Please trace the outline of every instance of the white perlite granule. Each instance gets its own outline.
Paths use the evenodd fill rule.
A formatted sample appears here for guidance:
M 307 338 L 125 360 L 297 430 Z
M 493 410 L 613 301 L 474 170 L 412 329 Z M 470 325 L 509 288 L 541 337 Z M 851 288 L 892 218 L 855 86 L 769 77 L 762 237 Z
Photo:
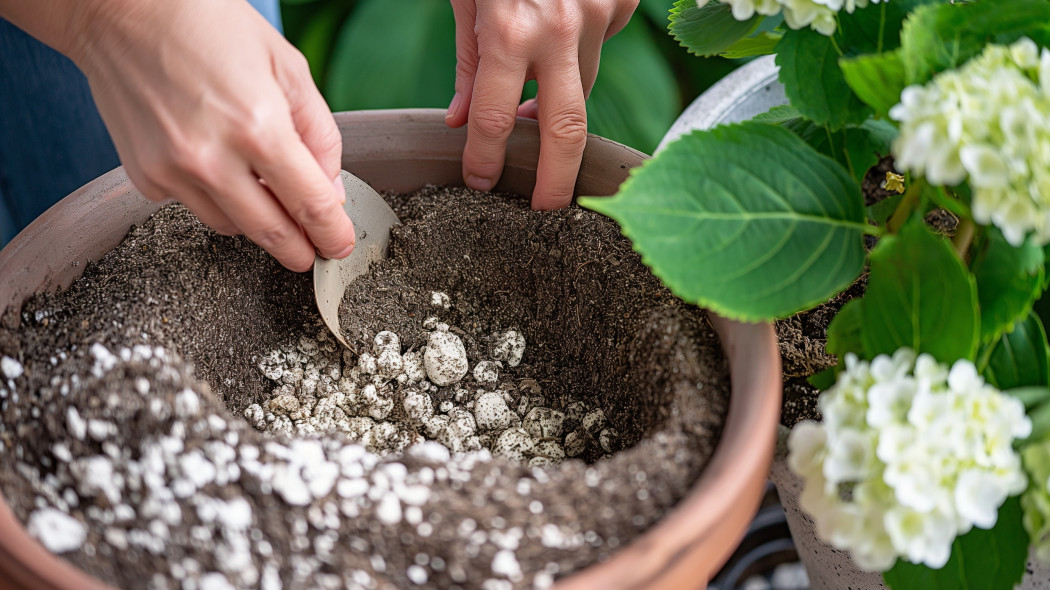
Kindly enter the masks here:
M 512 373 L 501 375 L 503 366 L 517 367 L 525 352 L 525 337 L 515 329 L 493 334 L 489 358 L 471 360 L 456 330 L 433 315 L 422 322 L 429 332 L 425 348 L 402 352 L 400 335 L 388 330 L 378 332 L 370 349 L 356 357 L 349 351 L 343 351 L 325 328 L 318 327 L 315 338 L 301 337 L 298 342 L 267 353 L 258 366 L 264 375 L 278 384 L 268 399 L 245 409 L 246 420 L 262 431 L 301 436 L 340 432 L 364 445 L 368 451 L 381 454 L 398 453 L 425 440 L 437 441 L 456 454 L 484 450 L 536 467 L 558 464 L 568 456 L 577 458 L 589 448 L 606 455 L 619 444 L 614 430 L 604 430 L 604 411 L 577 403 L 568 409 L 581 426 L 572 432 L 562 432 L 567 413 L 547 406 L 539 384 L 528 378 L 515 387 Z M 274 488 L 292 505 L 304 505 L 312 498 L 298 477 L 283 478 Z M 442 293 L 431 293 L 433 307 L 448 309 L 448 296 Z M 380 513 L 391 519 L 400 517 L 391 504 Z M 507 403 L 514 398 L 505 387 L 524 392 L 512 407 Z
M 79 549 L 86 538 L 86 527 L 78 520 L 59 510 L 51 508 L 42 508 L 30 514 L 27 528 L 30 535 L 37 539 L 50 551 L 54 553 L 63 553 Z

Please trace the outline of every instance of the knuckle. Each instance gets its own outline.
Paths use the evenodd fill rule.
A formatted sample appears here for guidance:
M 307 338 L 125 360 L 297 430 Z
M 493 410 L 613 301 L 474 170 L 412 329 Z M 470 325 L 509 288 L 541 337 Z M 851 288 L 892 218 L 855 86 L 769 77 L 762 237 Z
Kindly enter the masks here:
M 491 106 L 477 105 L 479 106 L 471 111 L 470 116 L 474 123 L 478 132 L 484 136 L 496 138 L 503 137 L 509 134 L 513 129 L 515 122 L 515 113 Z
M 272 253 L 285 247 L 292 243 L 296 236 L 298 230 L 288 223 L 279 223 L 268 226 L 265 226 L 248 234 L 248 237 L 255 243 L 265 250 Z
M 586 140 L 587 134 L 587 123 L 585 112 L 568 111 L 556 115 L 552 117 L 548 125 L 550 137 L 557 143 L 571 145 L 583 144 Z
M 325 195 L 306 199 L 300 203 L 294 214 L 295 219 L 304 226 L 315 226 L 328 224 L 335 218 L 336 210 L 336 203 Z

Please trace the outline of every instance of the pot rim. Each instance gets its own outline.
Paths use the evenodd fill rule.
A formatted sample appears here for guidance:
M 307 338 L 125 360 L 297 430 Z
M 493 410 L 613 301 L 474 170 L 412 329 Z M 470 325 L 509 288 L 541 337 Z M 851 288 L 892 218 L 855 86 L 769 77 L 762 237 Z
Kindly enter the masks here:
M 772 324 L 744 324 L 709 314 L 730 364 L 731 393 L 727 417 L 715 451 L 688 494 L 656 524 L 603 563 L 592 565 L 559 581 L 554 588 L 565 590 L 604 588 L 702 587 L 725 561 L 742 538 L 759 505 L 773 452 L 781 399 L 780 359 Z M 28 226 L 0 252 L 0 277 L 13 277 L 0 283 L 0 306 L 20 305 L 34 292 L 67 287 L 82 271 L 86 262 L 99 258 L 122 241 L 129 226 L 140 222 L 164 205 L 146 201 L 134 188 L 122 168 L 114 169 L 69 195 Z M 419 159 L 435 173 L 433 184 L 460 184 L 460 157 L 467 130 L 446 127 L 443 109 L 398 109 L 335 113 L 335 117 L 344 138 L 343 167 L 373 183 L 378 164 Z M 107 590 L 113 588 L 47 550 L 27 533 L 0 493 L 0 570 L 12 584 L 44 590 L 69 588 Z M 613 194 L 628 172 L 647 158 L 644 154 L 607 139 L 590 134 L 577 186 L 589 194 Z M 495 190 L 514 190 L 513 183 L 534 181 L 540 129 L 534 120 L 519 119 L 508 143 L 507 169 Z M 60 235 L 66 239 L 43 252 L 32 245 L 50 235 Z M 113 216 L 112 206 L 135 206 L 137 215 Z M 96 227 L 110 227 L 115 236 L 99 236 Z M 387 184 L 386 190 L 410 190 Z M 417 146 L 406 151 L 405 140 Z

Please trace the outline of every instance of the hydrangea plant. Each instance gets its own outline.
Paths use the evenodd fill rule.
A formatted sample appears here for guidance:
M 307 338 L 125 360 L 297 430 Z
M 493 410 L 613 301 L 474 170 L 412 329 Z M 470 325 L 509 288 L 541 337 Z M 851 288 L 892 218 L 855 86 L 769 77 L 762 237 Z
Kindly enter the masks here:
M 671 143 L 629 177 L 614 198 L 581 198 L 579 203 L 614 218 L 656 275 L 681 298 L 743 322 L 789 317 L 829 300 L 865 275 L 864 294 L 845 304 L 828 327 L 827 349 L 840 364 L 810 379 L 822 391 L 818 404 L 823 420 L 796 424 L 789 439 L 789 466 L 806 481 L 801 500 L 824 540 L 850 553 L 859 568 L 880 571 L 890 588 L 1012 588 L 1022 577 L 1030 547 L 1039 558 L 1050 560 L 1050 362 L 1046 332 L 1033 306 L 1047 289 L 1050 240 L 1050 0 L 676 0 L 669 31 L 693 54 L 737 58 L 774 54 L 789 103 L 745 122 L 692 132 Z M 866 205 L 861 183 L 874 181 L 897 195 Z M 925 220 L 935 210 L 956 222 L 935 232 Z

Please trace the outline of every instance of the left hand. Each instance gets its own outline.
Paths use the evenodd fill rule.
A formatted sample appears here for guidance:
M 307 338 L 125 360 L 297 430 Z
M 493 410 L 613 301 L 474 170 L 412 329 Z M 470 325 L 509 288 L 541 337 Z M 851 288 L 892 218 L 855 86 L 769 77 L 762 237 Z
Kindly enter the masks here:
M 468 136 L 463 155 L 463 179 L 470 188 L 489 191 L 501 177 L 507 140 L 518 116 L 539 118 L 541 146 L 532 205 L 533 209 L 555 209 L 570 204 L 586 141 L 587 123 L 585 100 L 596 79 L 602 44 L 627 24 L 639 0 L 451 0 L 456 20 L 457 70 L 454 96 L 445 121 L 451 128 L 468 124 Z M 523 85 L 532 78 L 538 82 L 537 99 L 519 105 Z

